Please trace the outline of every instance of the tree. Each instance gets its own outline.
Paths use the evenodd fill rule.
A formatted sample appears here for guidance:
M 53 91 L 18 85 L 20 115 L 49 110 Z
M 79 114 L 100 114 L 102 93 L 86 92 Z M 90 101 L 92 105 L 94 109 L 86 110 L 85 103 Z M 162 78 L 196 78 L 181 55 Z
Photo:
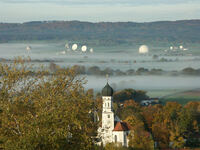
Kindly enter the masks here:
M 150 133 L 146 131 L 145 130 L 145 125 L 143 121 L 140 117 L 141 116 L 131 115 L 133 116 L 128 116 L 125 121 L 126 122 L 131 126 L 131 131 L 128 137 L 129 141 L 129 147 L 133 148 L 134 149 L 149 150 L 153 150 L 154 148 L 154 142 Z
M 154 142 L 152 138 L 150 133 L 146 131 L 142 130 L 138 129 L 140 130 L 132 130 L 129 135 L 128 137 L 129 139 L 129 147 L 134 149 L 145 150 L 154 150 Z
M 183 148 L 185 144 L 185 142 L 184 138 L 181 134 L 180 130 L 178 126 L 175 126 L 174 130 L 172 131 L 170 131 L 170 137 L 171 147 L 174 148 Z
M 105 146 L 105 150 L 128 150 L 129 148 L 121 146 L 122 145 L 116 145 L 116 143 L 107 143 Z
M 28 61 L 20 59 L 9 65 L 5 64 L 0 64 L 1 83 L 0 84 L 1 89 L 0 94 L 0 106 L 2 110 L 1 116 L 0 137 L 0 141 L 3 141 L 1 147 L 5 149 L 17 149 L 21 150 L 26 149 L 36 149 L 40 150 L 47 149 L 72 149 L 76 150 L 83 149 L 93 149 L 93 138 L 96 134 L 93 129 L 97 127 L 96 126 L 90 114 L 93 109 L 93 98 L 90 93 L 85 93 L 83 86 L 84 81 L 76 76 L 73 69 L 58 69 L 53 75 L 48 75 L 48 71 L 41 69 L 36 70 L 33 75 L 31 71 L 32 68 L 27 65 Z
M 140 102 L 140 101 L 148 98 L 148 96 L 147 96 L 145 91 L 140 90 L 128 89 L 123 89 L 125 90 L 118 91 L 114 93 L 113 97 L 116 102 L 124 102 L 125 100 L 129 100 L 131 99 L 137 101 L 135 102 Z
M 170 143 L 169 138 L 169 133 L 168 129 L 165 124 L 161 123 L 154 123 L 152 126 L 152 132 L 154 139 L 157 143 L 158 148 L 165 149 L 163 148 L 168 148 L 169 146 L 169 141 Z
M 139 120 L 138 116 L 132 115 L 133 116 L 128 116 L 125 121 L 126 122 L 131 126 L 132 130 L 139 130 L 137 129 L 144 130 L 144 128 L 145 130 L 144 123 L 140 118 Z
M 52 62 L 49 64 L 49 68 L 51 72 L 55 72 L 58 68 L 59 70 L 59 66 Z

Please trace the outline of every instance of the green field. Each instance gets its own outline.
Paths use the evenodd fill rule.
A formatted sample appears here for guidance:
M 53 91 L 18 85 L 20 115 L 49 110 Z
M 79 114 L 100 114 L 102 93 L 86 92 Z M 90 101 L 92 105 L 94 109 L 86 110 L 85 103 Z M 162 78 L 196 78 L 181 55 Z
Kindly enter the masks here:
M 179 103 L 183 105 L 184 105 L 191 101 L 200 101 L 200 90 L 188 91 L 181 92 L 180 90 L 151 90 L 153 91 L 149 91 L 148 90 L 147 95 L 151 97 L 156 97 L 160 98 L 160 100 L 164 105 L 166 102 L 173 101 L 177 102 Z M 170 96 L 167 96 L 168 95 Z

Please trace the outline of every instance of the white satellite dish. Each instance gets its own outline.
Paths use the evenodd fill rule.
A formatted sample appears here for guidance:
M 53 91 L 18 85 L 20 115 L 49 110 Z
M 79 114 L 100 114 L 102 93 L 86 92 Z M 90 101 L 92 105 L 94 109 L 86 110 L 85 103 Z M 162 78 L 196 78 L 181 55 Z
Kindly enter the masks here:
M 144 45 L 141 45 L 139 49 L 139 53 L 141 54 L 145 54 L 149 52 L 149 50 L 148 46 Z
M 90 48 L 90 52 L 93 53 L 94 52 L 93 48 Z
M 173 50 L 175 48 L 172 46 L 170 46 L 170 50 Z
M 74 51 L 77 50 L 78 46 L 77 44 L 73 44 L 72 47 L 73 52 Z
M 32 50 L 31 49 L 31 46 L 27 46 L 26 49 L 28 51 Z
M 67 49 L 69 49 L 69 44 L 67 42 L 65 45 L 66 50 Z
M 87 46 L 83 45 L 85 46 L 82 46 L 81 50 L 83 51 L 81 52 L 86 52 L 87 50 Z

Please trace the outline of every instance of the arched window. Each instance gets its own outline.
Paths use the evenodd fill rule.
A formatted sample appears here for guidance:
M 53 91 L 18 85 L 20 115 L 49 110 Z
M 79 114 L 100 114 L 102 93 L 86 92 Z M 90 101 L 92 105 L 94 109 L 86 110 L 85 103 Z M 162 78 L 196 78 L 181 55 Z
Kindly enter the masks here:
M 115 135 L 115 143 L 117 143 L 117 135 Z
M 109 108 L 109 104 L 108 102 L 108 106 Z

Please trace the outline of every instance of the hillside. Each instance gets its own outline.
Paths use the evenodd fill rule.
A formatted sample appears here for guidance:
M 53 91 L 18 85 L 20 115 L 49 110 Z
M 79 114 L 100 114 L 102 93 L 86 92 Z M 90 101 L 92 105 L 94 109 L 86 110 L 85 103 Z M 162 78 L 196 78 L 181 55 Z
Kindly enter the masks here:
M 96 23 L 73 21 L 46 21 L 40 22 L 40 21 L 21 23 L 0 23 L 0 42 L 5 42 L 25 40 L 59 40 L 63 39 L 67 40 L 86 41 L 91 41 L 97 45 L 104 44 L 102 45 L 129 44 L 136 42 L 183 42 L 181 43 L 188 42 L 193 43 L 200 42 L 200 20 L 181 20 L 179 21 L 172 21 L 150 22 L 146 23 L 124 22 L 104 22 Z

